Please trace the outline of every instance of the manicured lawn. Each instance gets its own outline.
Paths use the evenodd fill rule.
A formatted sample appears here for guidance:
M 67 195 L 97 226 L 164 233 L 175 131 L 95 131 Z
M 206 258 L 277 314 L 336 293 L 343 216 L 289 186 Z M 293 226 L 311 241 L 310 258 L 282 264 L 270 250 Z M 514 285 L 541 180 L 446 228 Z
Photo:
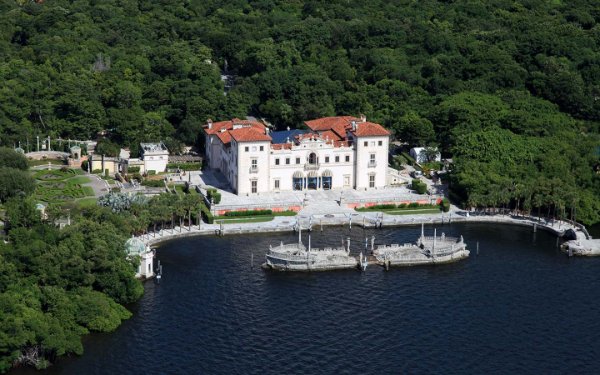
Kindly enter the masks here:
M 87 197 L 89 198 L 83 198 L 76 201 L 77 205 L 81 207 L 86 207 L 95 206 L 97 203 L 97 198 Z
M 90 182 L 90 180 L 88 177 L 84 176 L 78 176 L 76 177 L 70 178 L 70 179 L 66 181 L 70 184 L 84 184 Z
M 297 212 L 291 211 L 283 211 L 281 212 L 273 212 L 273 216 L 296 216 L 297 214 Z
M 34 195 L 35 198 L 41 201 L 49 203 L 62 203 L 75 200 L 79 198 L 90 197 L 95 196 L 92 187 L 82 185 L 91 181 L 88 177 L 82 176 L 83 171 L 75 169 L 68 169 L 66 170 L 44 170 L 36 172 L 34 176 L 38 181 Z
M 38 180 L 43 181 L 58 181 L 63 180 L 74 177 L 80 175 L 84 173 L 81 169 L 64 169 L 66 170 L 59 169 L 55 169 L 53 170 L 41 170 L 34 173 L 34 177 Z
M 382 211 L 387 214 L 396 215 L 405 215 L 426 214 L 430 214 L 441 213 L 440 209 L 434 208 L 425 208 L 423 209 L 410 209 L 390 210 L 386 210 Z
M 268 222 L 273 220 L 274 216 L 263 215 L 265 216 L 236 217 L 229 217 L 221 216 L 215 217 L 214 223 L 219 224 L 222 220 L 223 224 L 251 223 L 258 222 Z

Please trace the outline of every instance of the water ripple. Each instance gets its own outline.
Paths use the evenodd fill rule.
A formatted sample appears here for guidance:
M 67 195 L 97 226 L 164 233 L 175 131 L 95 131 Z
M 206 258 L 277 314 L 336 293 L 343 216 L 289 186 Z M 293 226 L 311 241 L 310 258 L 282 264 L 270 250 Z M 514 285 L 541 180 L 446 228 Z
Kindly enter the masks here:
M 269 244 L 294 241 L 296 237 L 292 234 L 189 238 L 163 244 L 157 252 L 165 273 L 160 286 L 148 281 L 145 296 L 131 308 L 135 315 L 113 334 L 95 335 L 86 340 L 84 357 L 60 361 L 47 374 L 246 374 L 285 373 L 289 374 L 486 373 L 594 373 L 600 364 L 598 342 L 600 331 L 598 273 L 600 259 L 569 259 L 556 251 L 555 238 L 544 232 L 533 234 L 525 228 L 496 225 L 453 225 L 442 228 L 450 235 L 464 234 L 473 256 L 464 262 L 437 267 L 394 269 L 386 273 L 379 267 L 370 267 L 366 272 L 348 271 L 301 274 L 265 273 L 258 266 Z M 330 229 L 312 234 L 313 246 L 336 246 L 349 235 L 354 253 L 364 250 L 364 238 L 373 234 L 389 243 L 413 241 L 421 230 L 417 227 L 377 231 Z M 477 242 L 481 248 L 479 256 L 474 252 Z M 252 253 L 255 261 L 254 269 L 249 266 Z

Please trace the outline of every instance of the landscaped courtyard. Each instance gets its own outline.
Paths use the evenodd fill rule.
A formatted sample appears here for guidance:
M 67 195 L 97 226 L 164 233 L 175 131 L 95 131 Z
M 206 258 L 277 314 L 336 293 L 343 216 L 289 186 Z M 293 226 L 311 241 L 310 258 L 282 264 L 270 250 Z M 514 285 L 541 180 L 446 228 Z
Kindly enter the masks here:
M 89 177 L 83 176 L 84 172 L 78 169 L 61 168 L 61 169 L 44 170 L 36 171 L 34 174 L 37 184 L 34 194 L 35 199 L 50 204 L 57 204 L 61 205 L 75 201 L 90 204 L 92 199 L 95 201 L 93 188 L 84 185 L 90 182 Z

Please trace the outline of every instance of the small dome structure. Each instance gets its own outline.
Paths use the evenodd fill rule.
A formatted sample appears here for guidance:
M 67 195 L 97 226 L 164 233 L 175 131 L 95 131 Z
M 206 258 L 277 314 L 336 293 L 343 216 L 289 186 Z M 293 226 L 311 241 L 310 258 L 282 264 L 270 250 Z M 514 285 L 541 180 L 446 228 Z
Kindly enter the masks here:
M 70 148 L 71 157 L 74 159 L 79 159 L 81 156 L 81 147 L 77 145 L 75 145 L 71 147 Z
M 141 255 L 146 252 L 146 247 L 144 243 L 139 239 L 134 237 L 131 237 L 126 241 L 125 246 L 126 253 L 129 255 Z

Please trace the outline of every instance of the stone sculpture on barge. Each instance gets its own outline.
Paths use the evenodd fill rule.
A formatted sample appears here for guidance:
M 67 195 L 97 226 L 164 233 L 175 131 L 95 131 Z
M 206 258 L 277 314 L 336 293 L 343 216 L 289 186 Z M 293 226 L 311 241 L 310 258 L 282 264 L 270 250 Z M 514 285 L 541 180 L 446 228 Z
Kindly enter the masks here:
M 468 257 L 470 253 L 467 249 L 462 236 L 459 239 L 442 235 L 438 237 L 435 228 L 433 237 L 425 236 L 423 226 L 422 227 L 421 235 L 416 243 L 383 245 L 380 245 L 372 251 L 379 264 L 387 268 L 391 266 L 409 266 L 435 264 L 448 263 L 457 261 Z
M 346 247 L 315 249 L 311 248 L 310 236 L 309 234 L 308 247 L 307 249 L 301 241 L 301 231 L 299 231 L 299 238 L 298 243 L 286 244 L 281 243 L 279 246 L 274 247 L 270 246 L 266 256 L 266 261 L 263 265 L 263 268 L 281 271 L 320 271 L 357 268 L 359 264 L 357 258 L 350 255 L 350 239 L 348 238 L 346 243 Z

